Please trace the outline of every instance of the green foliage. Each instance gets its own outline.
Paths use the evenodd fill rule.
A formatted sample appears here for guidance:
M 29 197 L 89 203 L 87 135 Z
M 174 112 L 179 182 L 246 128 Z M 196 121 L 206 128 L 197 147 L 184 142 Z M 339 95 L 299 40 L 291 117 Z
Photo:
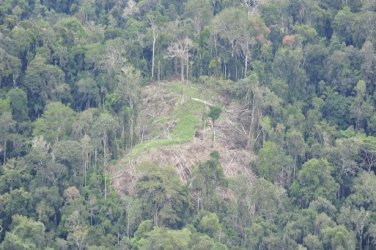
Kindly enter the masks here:
M 190 187 L 191 191 L 195 197 L 196 201 L 196 207 L 198 210 L 202 208 L 208 210 L 217 209 L 219 205 L 218 202 L 217 196 L 215 192 L 216 188 L 226 187 L 229 184 L 225 178 L 222 167 L 219 161 L 219 157 L 218 152 L 214 152 L 210 154 L 211 159 L 205 162 L 200 164 L 196 167 Z
M 180 230 L 171 230 L 164 228 L 159 228 L 157 227 L 147 233 L 144 238 L 139 239 L 139 241 L 133 243 L 136 248 L 143 249 L 206 249 L 219 249 L 224 250 L 228 248 L 226 246 L 210 238 L 206 235 L 204 235 L 193 232 L 187 228 L 184 228 Z
M 66 84 L 64 80 L 64 73 L 59 67 L 47 64 L 46 64 L 44 59 L 40 57 L 36 57 L 30 64 L 25 74 L 24 85 L 27 88 L 30 99 L 33 102 L 30 102 L 31 107 L 30 107 L 33 117 L 41 114 L 48 100 L 59 101 L 65 101 L 69 99 L 69 94 L 70 90 L 69 85 Z
M 355 248 L 354 241 L 355 241 L 353 236 L 348 232 L 344 226 L 338 226 L 333 228 L 329 227 L 324 230 L 324 238 L 327 243 L 327 246 L 332 248 L 353 249 Z
M 188 229 L 184 229 L 177 231 L 168 230 L 163 228 L 157 228 L 151 232 L 145 243 L 141 245 L 141 248 L 146 249 L 186 249 L 188 248 L 190 239 L 191 233 Z
M 7 95 L 9 99 L 10 104 L 13 118 L 16 120 L 14 121 L 20 122 L 24 121 L 28 119 L 27 95 L 26 94 L 22 89 L 18 88 L 13 88 L 15 89 L 10 90 Z
M 208 117 L 212 119 L 213 123 L 218 119 L 222 111 L 220 107 L 216 106 L 212 106 L 211 105 L 210 110 L 208 114 Z
M 7 161 L 7 156 L 8 142 L 13 139 L 12 138 L 11 133 L 14 131 L 16 123 L 13 119 L 12 114 L 9 112 L 4 112 L 0 117 L 0 143 L 2 144 L 3 162 Z
M 163 168 L 146 162 L 142 167 L 144 172 L 143 177 L 141 177 L 137 184 L 137 196 L 141 201 L 143 214 L 144 218 L 153 219 L 155 225 L 159 225 L 168 226 L 174 228 L 180 228 L 183 224 L 186 215 L 189 210 L 188 203 L 187 194 L 182 187 L 178 178 L 173 170 L 168 168 Z
M 278 145 L 270 141 L 267 141 L 260 150 L 259 153 L 258 158 L 255 163 L 254 169 L 256 173 L 261 177 L 273 182 L 284 182 L 285 180 L 290 178 L 291 172 L 291 165 L 292 163 L 290 158 L 284 154 L 284 153 L 278 146 Z
M 17 214 L 26 216 L 34 214 L 33 213 L 33 209 L 32 205 L 33 199 L 31 194 L 22 188 L 19 189 L 12 190 L 8 193 L 6 193 L 0 196 L 1 206 L 1 217 L 3 221 L 8 222 L 11 218 L 12 216 Z
M 348 201 L 353 205 L 371 210 L 375 209 L 376 205 L 376 197 L 375 193 L 370 190 L 373 190 L 376 186 L 376 181 L 375 174 L 371 172 L 362 172 L 354 179 L 354 183 L 352 187 L 353 189 L 353 193 L 348 197 Z
M 42 116 L 42 117 L 35 121 L 35 127 L 33 133 L 34 136 L 42 136 L 49 142 L 53 141 L 57 142 L 60 140 L 65 138 L 71 134 L 72 130 L 72 124 L 75 114 L 73 110 L 61 103 L 57 102 L 50 102 L 46 107 L 45 111 Z
M 255 214 L 261 217 L 266 219 L 271 220 L 275 219 L 279 213 L 282 213 L 284 209 L 288 208 L 288 203 L 286 195 L 286 191 L 282 188 L 274 185 L 270 182 L 262 178 L 259 178 L 251 190 L 251 201 L 253 205 L 255 210 Z
M 4 49 L 0 48 L 0 56 L 1 60 L 0 67 L 0 79 L 5 78 L 11 75 L 12 75 L 13 81 L 15 81 L 15 78 L 19 75 L 21 66 L 21 63 L 19 59 L 7 53 Z
M 214 213 L 208 213 L 208 214 L 203 216 L 200 221 L 198 227 L 198 229 L 200 232 L 208 234 L 209 236 L 215 238 L 219 232 L 221 228 L 221 225 L 220 225 L 218 216 Z
M 101 0 L 65 1 L 5 0 L 0 3 L 0 224 L 0 249 L 374 249 L 376 245 L 375 195 L 376 143 L 375 85 L 376 79 L 376 4 L 370 0 L 317 0 L 243 1 L 219 0 L 105 1 Z M 208 144 L 195 137 L 195 132 L 205 135 L 206 130 L 201 123 L 203 116 L 212 120 L 213 148 L 226 154 L 212 153 L 209 160 L 198 163 L 186 154 L 176 166 L 143 164 L 138 161 L 150 151 L 167 150 Z M 165 102 L 169 113 L 161 115 L 157 106 L 150 115 L 143 108 Z M 165 138 L 158 137 L 162 126 L 172 123 Z M 215 105 L 207 112 L 203 103 L 215 101 Z M 178 178 L 176 171 L 184 171 L 184 181 Z M 175 47 L 174 58 L 166 56 Z M 176 80 L 179 76 L 187 80 L 183 83 Z
M 4 98 L 6 99 L 0 99 L 0 114 L 4 114 L 2 113 L 7 112 L 11 111 L 10 103 L 8 98 Z
M 303 164 L 303 165 L 297 176 L 297 178 L 294 182 L 292 186 L 292 193 L 296 198 L 303 206 L 307 206 L 310 202 L 317 198 L 321 196 L 331 201 L 334 201 L 336 193 L 338 189 L 338 184 L 331 175 L 334 168 L 329 164 L 327 160 L 323 159 L 312 159 Z
M 0 244 L 0 248 L 5 250 L 6 249 L 42 249 L 45 245 L 45 228 L 43 223 L 35 221 L 24 216 L 18 215 L 12 216 L 12 230 L 6 234 L 4 241 Z
M 302 66 L 303 62 L 303 51 L 299 48 L 294 50 L 283 48 L 281 48 L 277 53 L 274 60 L 274 68 L 276 76 L 281 79 L 285 81 L 288 85 L 288 92 L 287 97 L 289 100 L 293 100 L 297 97 L 307 96 L 306 88 L 307 82 L 307 77 L 305 72 Z
M 0 193 L 6 193 L 12 191 L 10 190 L 18 189 L 22 187 L 25 188 L 29 182 L 32 176 L 28 173 L 24 173 L 20 171 L 21 165 L 22 164 L 7 164 L 9 165 L 4 165 L 1 171 L 0 180 Z

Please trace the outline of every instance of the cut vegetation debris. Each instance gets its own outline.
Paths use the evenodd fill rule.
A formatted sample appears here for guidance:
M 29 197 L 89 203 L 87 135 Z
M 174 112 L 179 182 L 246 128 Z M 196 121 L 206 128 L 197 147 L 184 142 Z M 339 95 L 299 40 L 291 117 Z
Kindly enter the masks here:
M 224 102 L 219 95 L 204 88 L 204 86 L 192 84 L 183 84 L 176 82 L 163 82 L 145 87 L 142 92 L 143 101 L 139 117 L 137 131 L 140 142 L 111 168 L 113 183 L 117 191 L 132 193 L 139 174 L 138 167 L 142 162 L 153 162 L 161 166 L 174 166 L 182 182 L 188 182 L 193 166 L 210 158 L 210 153 L 215 150 L 219 152 L 221 163 L 225 174 L 230 177 L 244 174 L 251 182 L 253 178 L 252 172 L 247 167 L 251 159 L 251 154 L 242 148 L 237 128 L 234 126 L 236 117 L 232 112 L 222 112 L 216 123 L 216 142 L 212 141 L 212 132 L 211 119 L 207 117 L 210 104 L 222 106 Z M 236 103 L 231 103 L 224 109 L 235 110 Z

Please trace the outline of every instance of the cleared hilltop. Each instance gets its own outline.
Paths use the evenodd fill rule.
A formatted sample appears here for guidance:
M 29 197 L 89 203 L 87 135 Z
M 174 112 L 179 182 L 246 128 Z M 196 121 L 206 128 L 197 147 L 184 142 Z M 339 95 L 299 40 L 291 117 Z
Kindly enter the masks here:
M 227 177 L 246 176 L 251 182 L 254 177 L 249 167 L 253 155 L 245 147 L 245 141 L 241 134 L 241 126 L 238 122 L 239 105 L 238 101 L 227 99 L 206 86 L 199 84 L 175 82 L 154 83 L 143 88 L 141 92 L 141 98 L 142 102 L 137 123 L 137 132 L 140 142 L 111 167 L 112 182 L 117 190 L 127 193 L 133 193 L 135 184 L 140 174 L 137 167 L 144 162 L 152 162 L 161 167 L 174 167 L 181 181 L 185 183 L 190 180 L 192 171 L 194 167 L 210 158 L 210 153 L 214 151 L 218 152 L 220 156 L 220 162 Z M 213 140 L 213 129 L 211 125 L 212 121 L 208 116 L 210 106 L 214 104 L 220 106 L 222 110 L 219 118 L 215 123 L 215 140 Z

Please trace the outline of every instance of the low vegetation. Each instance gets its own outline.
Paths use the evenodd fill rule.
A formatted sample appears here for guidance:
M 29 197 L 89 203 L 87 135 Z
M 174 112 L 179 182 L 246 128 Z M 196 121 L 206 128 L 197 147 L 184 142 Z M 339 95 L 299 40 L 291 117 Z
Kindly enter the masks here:
M 376 4 L 374 0 L 125 0 L 74 0 L 70 1 L 4 0 L 0 2 L 0 249 L 308 249 L 350 249 L 365 250 L 376 249 L 376 84 Z

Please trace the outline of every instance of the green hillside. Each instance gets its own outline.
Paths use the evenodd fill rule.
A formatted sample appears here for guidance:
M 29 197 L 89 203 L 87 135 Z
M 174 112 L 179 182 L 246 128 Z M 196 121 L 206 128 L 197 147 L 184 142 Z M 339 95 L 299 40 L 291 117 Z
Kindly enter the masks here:
M 235 249 L 299 249 L 314 250 L 327 249 L 370 250 L 376 248 L 376 0 L 183 0 L 0 0 L 0 249 Z

